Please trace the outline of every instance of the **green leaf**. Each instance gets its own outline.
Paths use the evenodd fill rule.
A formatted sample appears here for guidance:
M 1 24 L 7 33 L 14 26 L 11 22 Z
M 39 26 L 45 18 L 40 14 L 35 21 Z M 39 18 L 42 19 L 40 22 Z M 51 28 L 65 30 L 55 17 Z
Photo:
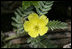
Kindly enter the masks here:
M 39 8 L 39 1 L 31 1 L 31 2 L 34 6 L 35 7 Z
M 36 11 L 39 15 L 46 14 L 47 14 L 49 10 L 50 10 L 52 6 L 54 1 L 23 1 L 22 4 L 23 9 L 25 10 L 32 6 L 34 6 L 33 9 L 35 6 Z
M 56 45 L 51 43 L 49 39 L 46 39 L 46 36 L 44 36 L 40 37 L 42 36 L 36 38 L 32 38 L 30 37 L 27 41 L 27 43 L 31 43 L 29 45 L 29 47 L 34 48 L 56 48 L 57 46 Z
M 67 27 L 67 23 L 61 22 L 62 21 L 58 21 L 52 20 L 54 21 L 49 21 L 48 24 L 49 29 L 53 30 L 56 29 L 66 29 Z
M 30 2 L 28 1 L 22 1 L 22 6 L 25 11 L 28 7 L 32 6 L 31 5 L 31 0 Z
M 13 27 L 17 29 L 15 31 L 18 33 L 24 33 L 24 29 L 23 25 L 25 21 L 26 20 L 28 15 L 33 12 L 32 9 L 34 8 L 31 7 L 25 10 L 21 7 L 19 7 L 15 12 L 16 17 L 12 17 L 12 20 L 14 20 L 12 23 L 12 25 L 15 26 Z
M 49 13 L 48 12 L 51 8 L 53 4 L 53 1 L 39 1 L 38 5 L 39 4 L 38 6 L 40 7 L 35 7 L 38 14 L 41 15 Z

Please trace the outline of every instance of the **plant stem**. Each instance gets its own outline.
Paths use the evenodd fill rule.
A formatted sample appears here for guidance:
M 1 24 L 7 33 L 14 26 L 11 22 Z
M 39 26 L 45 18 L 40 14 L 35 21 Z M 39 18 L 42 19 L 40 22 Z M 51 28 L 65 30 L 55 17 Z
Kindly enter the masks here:
M 19 37 L 15 35 L 13 36 L 11 36 L 5 39 L 5 41 L 13 39 Z

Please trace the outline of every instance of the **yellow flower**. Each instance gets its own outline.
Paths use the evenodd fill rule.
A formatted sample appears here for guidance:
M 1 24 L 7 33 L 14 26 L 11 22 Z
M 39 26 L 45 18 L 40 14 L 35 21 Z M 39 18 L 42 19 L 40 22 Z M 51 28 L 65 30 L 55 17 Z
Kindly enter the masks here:
M 47 25 L 49 20 L 48 19 L 45 15 L 43 15 L 39 17 L 36 13 L 33 13 L 29 15 L 28 18 L 29 21 L 25 21 L 24 25 L 24 29 L 27 33 L 28 31 L 28 33 L 31 37 L 35 38 L 40 35 L 41 36 L 43 36 L 46 32 L 47 34 L 48 27 L 45 25 Z

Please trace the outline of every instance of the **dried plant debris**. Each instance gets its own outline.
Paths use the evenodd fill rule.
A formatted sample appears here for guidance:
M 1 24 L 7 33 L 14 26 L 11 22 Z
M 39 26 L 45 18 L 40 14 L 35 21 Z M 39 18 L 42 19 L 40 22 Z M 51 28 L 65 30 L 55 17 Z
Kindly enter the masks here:
M 71 43 L 68 44 L 63 46 L 63 48 L 71 48 Z

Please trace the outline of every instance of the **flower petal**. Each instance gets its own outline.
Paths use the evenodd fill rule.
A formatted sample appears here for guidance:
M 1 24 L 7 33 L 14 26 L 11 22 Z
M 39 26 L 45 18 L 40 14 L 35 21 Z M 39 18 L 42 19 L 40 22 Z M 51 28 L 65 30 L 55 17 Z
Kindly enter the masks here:
M 47 33 L 48 29 L 48 27 L 42 27 L 39 34 L 41 35 L 39 36 L 42 36 Z
M 47 25 L 49 20 L 45 15 L 42 15 L 40 18 L 40 20 L 42 24 L 43 25 Z
M 37 25 L 37 23 L 39 20 L 39 18 L 37 14 L 35 13 L 33 13 L 29 15 L 28 18 L 31 23 L 31 24 L 36 25 Z
M 34 31 L 32 32 L 28 32 L 28 33 L 31 37 L 36 38 L 38 35 L 38 33 Z
M 32 29 L 32 26 L 30 22 L 29 21 L 25 21 L 24 26 L 24 30 L 28 32 L 29 31 Z
M 33 13 L 28 16 L 29 21 L 31 20 L 35 20 L 38 19 L 38 15 L 35 13 Z

